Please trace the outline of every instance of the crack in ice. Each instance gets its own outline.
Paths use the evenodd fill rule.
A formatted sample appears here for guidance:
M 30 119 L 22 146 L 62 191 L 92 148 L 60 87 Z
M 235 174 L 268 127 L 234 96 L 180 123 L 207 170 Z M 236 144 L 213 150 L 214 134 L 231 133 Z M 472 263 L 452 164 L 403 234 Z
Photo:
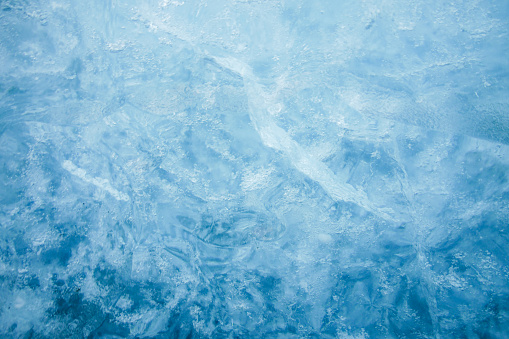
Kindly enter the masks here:
M 78 177 L 86 182 L 94 185 L 100 189 L 105 191 L 109 193 L 116 199 L 120 201 L 128 201 L 130 200 L 128 195 L 113 188 L 108 180 L 98 177 L 92 177 L 88 175 L 85 170 L 76 166 L 75 164 L 68 160 L 66 160 L 62 163 L 62 167 L 70 173 Z
M 279 127 L 270 114 L 268 105 L 269 97 L 249 66 L 237 59 L 232 57 L 223 58 L 219 57 L 212 58 L 221 66 L 239 74 L 243 79 L 248 98 L 249 112 L 250 119 L 265 145 L 282 152 L 291 162 L 295 168 L 320 185 L 334 201 L 345 201 L 355 203 L 370 212 L 386 220 L 396 221 L 392 209 L 376 207 L 369 199 L 365 192 L 357 189 L 339 178 L 328 166 L 305 150 L 283 129 Z

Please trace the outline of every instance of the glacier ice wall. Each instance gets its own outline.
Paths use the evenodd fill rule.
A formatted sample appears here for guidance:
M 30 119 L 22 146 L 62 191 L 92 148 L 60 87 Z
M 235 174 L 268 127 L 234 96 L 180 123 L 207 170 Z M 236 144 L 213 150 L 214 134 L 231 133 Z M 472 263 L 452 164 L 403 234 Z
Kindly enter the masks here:
M 1 0 L 0 11 L 0 336 L 20 338 L 219 338 L 250 337 L 261 338 L 338 337 L 501 338 L 509 336 L 509 7 L 507 1 L 455 0 L 447 2 L 411 0 L 317 1 L 235 0 L 229 1 Z

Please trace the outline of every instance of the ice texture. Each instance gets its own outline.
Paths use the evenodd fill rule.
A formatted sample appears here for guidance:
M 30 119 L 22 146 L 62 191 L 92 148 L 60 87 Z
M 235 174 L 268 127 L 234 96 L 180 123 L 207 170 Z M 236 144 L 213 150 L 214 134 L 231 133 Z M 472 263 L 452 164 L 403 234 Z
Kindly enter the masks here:
M 22 338 L 507 338 L 509 333 L 509 4 L 506 0 L 405 1 L 401 0 L 326 1 L 282 0 L 181 1 L 164 0 L 0 0 L 0 337 Z

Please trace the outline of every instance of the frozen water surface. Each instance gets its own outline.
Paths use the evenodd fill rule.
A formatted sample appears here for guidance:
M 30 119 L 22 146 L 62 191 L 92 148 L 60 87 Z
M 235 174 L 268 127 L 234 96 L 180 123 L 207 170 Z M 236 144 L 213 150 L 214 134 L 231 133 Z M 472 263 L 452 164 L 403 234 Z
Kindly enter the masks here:
M 509 8 L 507 1 L 397 1 L 274 1 L 233 1 L 1 0 L 0 7 L 0 336 L 19 338 L 301 338 L 506 338 L 509 334 Z

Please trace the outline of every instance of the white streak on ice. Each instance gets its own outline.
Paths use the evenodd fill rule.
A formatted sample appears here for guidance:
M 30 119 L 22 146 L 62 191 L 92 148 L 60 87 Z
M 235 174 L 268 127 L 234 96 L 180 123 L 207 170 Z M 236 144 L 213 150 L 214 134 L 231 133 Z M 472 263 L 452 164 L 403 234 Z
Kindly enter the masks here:
M 105 191 L 109 193 L 116 199 L 120 201 L 129 201 L 129 197 L 128 195 L 113 188 L 107 179 L 96 177 L 92 177 L 88 175 L 85 170 L 78 167 L 69 160 L 65 160 L 62 164 L 62 167 L 67 170 L 71 174 L 76 176 L 86 182 L 94 185 L 100 189 Z
M 253 73 L 250 66 L 235 58 L 231 57 L 223 58 L 214 56 L 214 60 L 223 67 L 237 73 L 242 76 L 247 94 L 249 105 L 249 112 L 250 118 L 262 140 L 265 145 L 282 152 L 291 161 L 295 168 L 319 184 L 327 192 L 330 197 L 336 201 L 345 201 L 354 203 L 386 220 L 396 221 L 392 215 L 394 214 L 392 210 L 388 208 L 378 208 L 370 201 L 365 192 L 357 189 L 340 178 L 335 175 L 325 164 L 308 152 L 303 149 L 285 130 L 278 126 L 271 116 L 269 111 L 270 103 L 270 96 L 260 83 L 257 78 Z

